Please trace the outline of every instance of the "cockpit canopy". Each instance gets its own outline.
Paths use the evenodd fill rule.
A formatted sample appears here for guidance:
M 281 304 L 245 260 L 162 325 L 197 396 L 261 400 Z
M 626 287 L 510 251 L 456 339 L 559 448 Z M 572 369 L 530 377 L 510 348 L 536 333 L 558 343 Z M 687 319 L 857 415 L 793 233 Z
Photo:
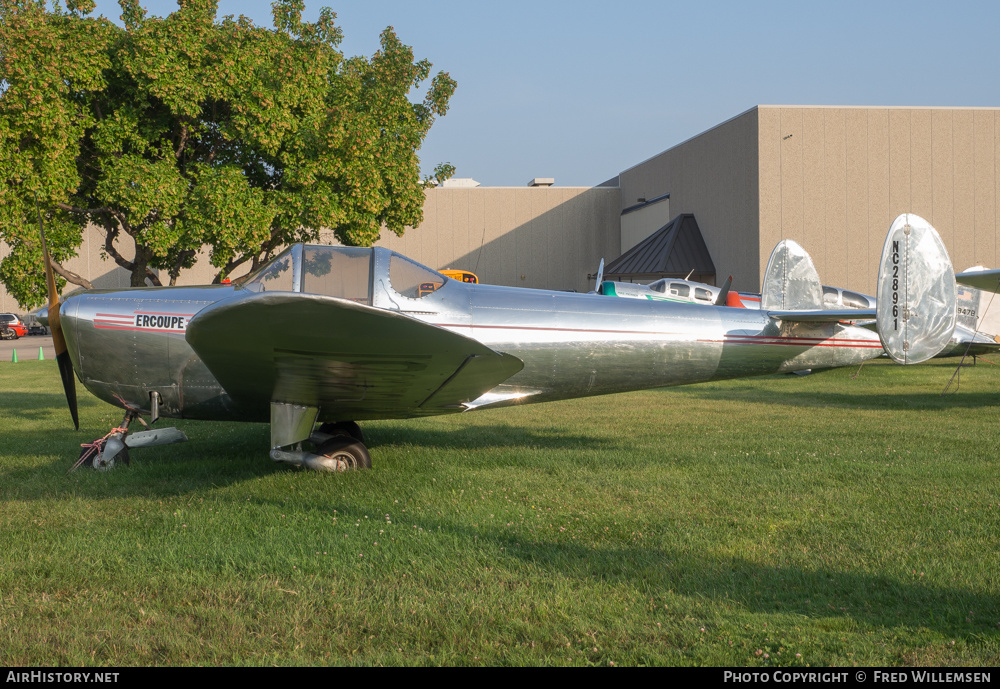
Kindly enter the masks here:
M 392 289 L 401 296 L 418 299 L 434 292 L 446 283 L 448 278 L 397 253 L 384 249 L 307 245 L 297 244 L 287 249 L 246 279 L 243 285 L 246 289 L 257 292 L 268 291 L 300 292 L 341 298 L 372 306 L 373 283 L 376 272 L 376 250 L 388 258 L 388 282 Z

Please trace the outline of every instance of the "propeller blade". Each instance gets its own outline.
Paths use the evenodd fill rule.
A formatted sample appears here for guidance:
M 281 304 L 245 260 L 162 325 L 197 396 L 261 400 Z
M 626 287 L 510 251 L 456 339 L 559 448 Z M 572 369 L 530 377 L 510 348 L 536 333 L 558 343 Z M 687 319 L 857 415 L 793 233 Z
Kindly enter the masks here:
M 716 306 L 723 306 L 727 305 L 728 296 L 733 282 L 733 276 L 730 275 L 720 291 L 720 292 L 714 303 Z
M 67 401 L 76 431 L 79 430 L 78 408 L 73 367 L 60 323 L 60 300 L 56 285 L 54 273 L 45 238 L 40 208 L 36 197 L 36 210 L 38 214 L 39 229 L 42 242 L 49 304 L 48 311 L 48 321 L 51 332 L 58 365 Z

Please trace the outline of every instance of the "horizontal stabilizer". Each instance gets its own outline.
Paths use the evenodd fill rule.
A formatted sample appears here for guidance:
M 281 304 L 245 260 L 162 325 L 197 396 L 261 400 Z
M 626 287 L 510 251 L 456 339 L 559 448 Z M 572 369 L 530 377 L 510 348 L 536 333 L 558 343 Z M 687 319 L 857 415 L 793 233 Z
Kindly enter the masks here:
M 876 318 L 876 309 L 848 309 L 799 311 L 785 311 L 771 310 L 767 312 L 770 317 L 789 322 L 807 322 L 818 323 L 862 320 Z
M 987 292 L 991 292 L 995 293 L 1000 292 L 1000 270 L 996 269 L 992 270 L 971 270 L 960 273 L 955 276 L 957 282 Z
M 956 280 L 948 253 L 936 230 L 925 219 L 913 214 L 902 214 L 892 223 L 884 245 L 877 284 L 877 325 L 880 339 L 886 351 L 896 362 L 904 364 L 920 363 L 936 355 L 949 343 L 956 323 Z

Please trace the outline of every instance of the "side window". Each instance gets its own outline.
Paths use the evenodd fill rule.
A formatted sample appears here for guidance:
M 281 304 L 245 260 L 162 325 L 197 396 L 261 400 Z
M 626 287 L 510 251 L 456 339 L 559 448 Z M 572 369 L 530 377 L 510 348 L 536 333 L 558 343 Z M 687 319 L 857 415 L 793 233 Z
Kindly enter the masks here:
M 670 283 L 670 290 L 672 294 L 683 297 L 688 297 L 690 293 L 690 288 L 687 284 L 681 283 Z
M 441 287 L 447 280 L 444 276 L 397 254 L 393 253 L 390 258 L 389 269 L 389 281 L 393 290 L 406 297 L 418 299 L 432 293 Z
M 835 288 L 824 286 L 823 289 L 823 301 L 825 304 L 836 305 L 839 300 L 839 291 Z
M 371 305 L 370 280 L 372 250 L 367 248 L 343 247 L 305 246 L 303 252 L 303 292 L 341 298 L 364 304 Z
M 711 292 L 705 289 L 701 288 L 695 288 L 695 298 L 699 300 L 708 301 L 712 301 Z

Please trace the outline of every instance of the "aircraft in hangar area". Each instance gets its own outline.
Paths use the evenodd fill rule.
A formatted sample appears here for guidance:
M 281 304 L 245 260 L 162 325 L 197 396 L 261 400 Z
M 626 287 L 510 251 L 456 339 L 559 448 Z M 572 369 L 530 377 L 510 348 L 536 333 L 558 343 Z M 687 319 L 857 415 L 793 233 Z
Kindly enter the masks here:
M 731 275 L 722 287 L 683 279 L 664 278 L 645 284 L 604 280 L 598 279 L 596 294 L 614 297 L 693 304 L 713 304 L 740 308 L 761 309 L 762 294 L 731 290 L 732 279 Z M 981 333 L 979 326 L 982 319 L 981 291 L 971 286 L 959 284 L 956 296 L 956 325 L 951 339 L 936 356 L 941 357 L 966 356 L 981 356 L 1000 351 L 1000 336 Z M 862 325 L 870 318 L 860 315 L 876 308 L 876 297 L 837 287 L 822 285 L 822 309 L 857 309 L 855 315 L 848 319 Z M 773 250 L 771 260 L 812 262 L 805 250 L 792 240 L 782 240 Z M 972 268 L 957 277 L 961 284 L 961 275 L 979 276 L 983 268 Z M 994 287 L 998 281 L 995 276 L 991 281 Z
M 122 424 L 86 447 L 78 461 L 102 469 L 127 460 L 128 448 L 180 440 L 177 429 L 155 429 L 127 435 L 130 423 L 141 416 L 271 423 L 271 459 L 322 471 L 370 467 L 371 459 L 356 421 L 429 416 L 511 405 L 858 363 L 886 352 L 901 364 L 927 360 L 949 341 L 955 321 L 955 274 L 936 230 L 915 215 L 902 215 L 891 226 L 880 265 L 880 307 L 864 314 L 878 319 L 878 332 L 841 322 L 859 311 L 824 308 L 821 286 L 810 261 L 773 258 L 766 271 L 760 310 L 599 297 L 592 295 L 476 284 L 451 279 L 388 249 L 293 245 L 239 284 L 80 291 L 60 303 L 46 250 L 46 265 L 50 299 L 48 315 L 69 405 L 78 428 L 74 375 L 97 397 L 126 411 Z

